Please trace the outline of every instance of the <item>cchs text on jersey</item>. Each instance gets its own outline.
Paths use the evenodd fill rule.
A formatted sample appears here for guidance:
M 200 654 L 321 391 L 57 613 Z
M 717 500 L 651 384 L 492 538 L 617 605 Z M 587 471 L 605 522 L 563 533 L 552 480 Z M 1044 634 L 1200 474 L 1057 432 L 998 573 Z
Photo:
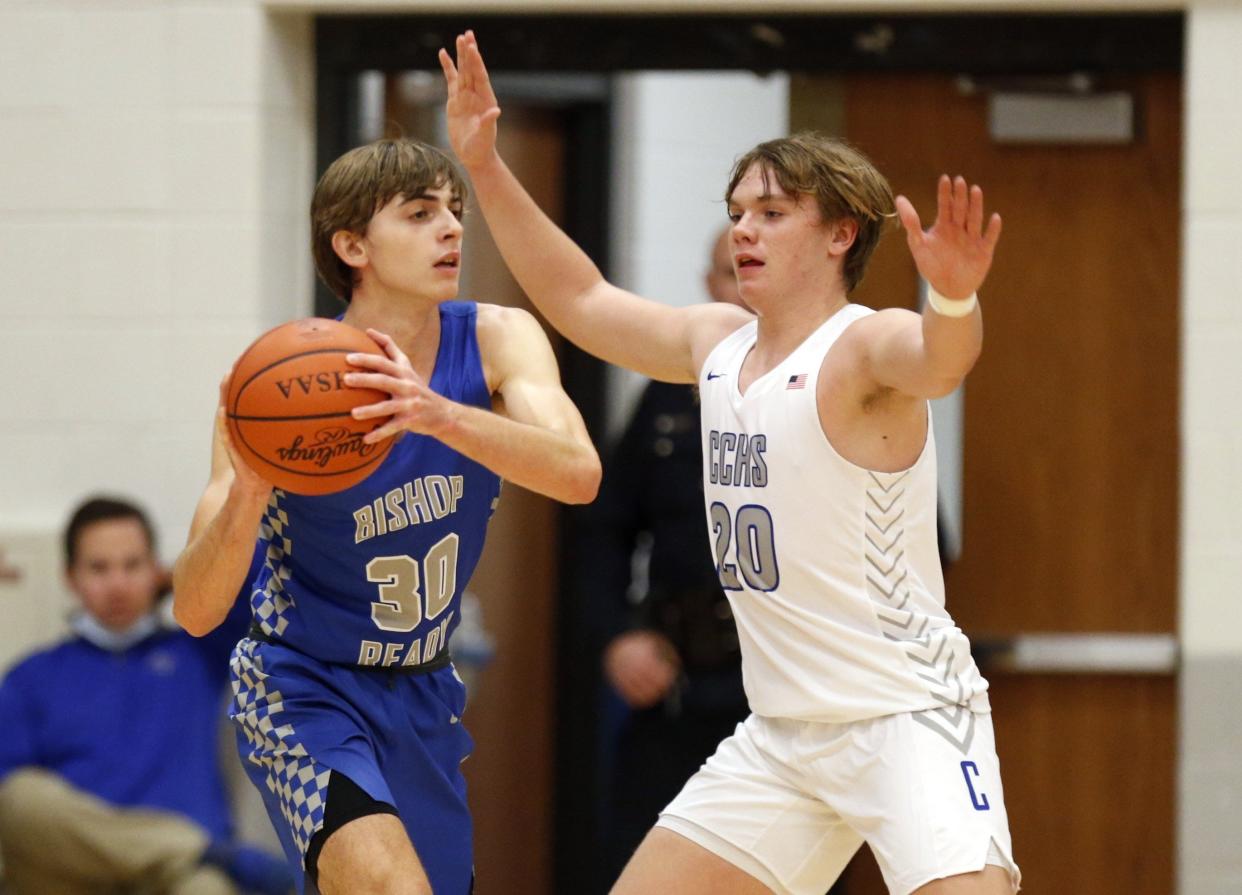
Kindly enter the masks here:
M 768 470 L 764 456 L 766 449 L 766 436 L 762 434 L 751 435 L 712 429 L 709 434 L 708 442 L 709 480 L 711 484 L 745 487 L 766 487 L 768 480 Z

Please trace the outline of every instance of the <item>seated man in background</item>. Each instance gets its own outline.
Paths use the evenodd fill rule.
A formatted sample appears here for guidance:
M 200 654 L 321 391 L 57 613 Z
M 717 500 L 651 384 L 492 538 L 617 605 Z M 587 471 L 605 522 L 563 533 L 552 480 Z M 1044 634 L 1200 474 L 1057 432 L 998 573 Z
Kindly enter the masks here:
M 291 891 L 292 881 L 283 863 L 254 848 L 234 843 L 219 747 L 228 654 L 249 620 L 245 602 L 213 637 L 196 640 L 164 623 L 156 605 L 166 577 L 157 560 L 151 523 L 138 507 L 121 500 L 94 497 L 76 508 L 64 534 L 66 580 L 83 607 L 71 620 L 72 636 L 17 663 L 0 684 L 0 842 L 8 888 L 19 895 L 139 891 L 175 895 L 212 895 L 247 890 L 273 894 Z

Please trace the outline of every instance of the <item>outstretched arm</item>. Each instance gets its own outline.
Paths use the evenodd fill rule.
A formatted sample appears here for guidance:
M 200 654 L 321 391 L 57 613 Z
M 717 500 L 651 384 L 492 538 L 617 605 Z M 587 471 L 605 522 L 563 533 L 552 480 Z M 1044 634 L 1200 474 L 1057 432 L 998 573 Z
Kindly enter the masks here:
M 542 212 L 501 159 L 496 148 L 497 120 L 501 113 L 472 31 L 456 38 L 456 64 L 444 49 L 439 53 L 448 88 L 447 116 L 449 135 L 456 154 L 471 176 L 484 216 L 509 269 L 551 325 L 584 350 L 602 359 L 668 382 L 690 382 L 696 380 L 699 365 L 715 342 L 750 319 L 744 311 L 730 306 L 701 305 L 688 308 L 674 308 L 636 296 L 607 282 L 593 262 Z
M 392 399 L 353 410 L 358 419 L 392 418 L 363 439 L 372 443 L 404 430 L 430 435 L 513 483 L 565 503 L 587 503 L 595 498 L 601 477 L 600 461 L 577 409 L 561 387 L 555 358 L 542 328 L 529 313 L 517 309 L 480 305 L 477 329 L 480 349 L 499 413 L 457 403 L 434 393 L 413 369 L 403 352 L 387 334 L 367 330 L 388 356 L 350 355 L 347 361 L 372 372 L 346 374 L 347 385 L 372 387 L 390 393 Z
M 983 194 L 980 186 L 969 186 L 961 176 L 952 181 L 946 174 L 939 179 L 937 219 L 929 230 L 923 231 L 917 212 L 904 196 L 897 197 L 896 205 L 916 267 L 933 292 L 921 316 L 902 310 L 883 311 L 856 324 L 858 334 L 867 338 L 865 356 L 869 374 L 879 384 L 918 398 L 938 397 L 953 391 L 973 366 L 982 348 L 982 319 L 976 295 L 989 270 L 1001 230 L 1001 218 L 995 213 L 983 228 Z
M 195 511 L 187 543 L 173 567 L 174 617 L 185 630 L 195 636 L 204 636 L 222 623 L 233 606 L 251 563 L 260 520 L 270 497 L 271 485 L 251 471 L 237 455 L 228 434 L 222 405 L 217 412 L 213 436 L 211 477 Z

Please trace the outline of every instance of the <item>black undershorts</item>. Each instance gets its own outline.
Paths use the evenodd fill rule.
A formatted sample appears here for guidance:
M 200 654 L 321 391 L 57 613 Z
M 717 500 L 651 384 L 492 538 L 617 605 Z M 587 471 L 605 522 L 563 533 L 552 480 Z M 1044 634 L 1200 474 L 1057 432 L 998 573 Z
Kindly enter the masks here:
M 383 814 L 399 816 L 395 806 L 374 799 L 346 775 L 333 770 L 330 775 L 323 824 L 310 840 L 305 859 L 305 869 L 308 877 L 318 886 L 318 859 L 324 844 L 332 833 L 351 821 L 367 816 Z

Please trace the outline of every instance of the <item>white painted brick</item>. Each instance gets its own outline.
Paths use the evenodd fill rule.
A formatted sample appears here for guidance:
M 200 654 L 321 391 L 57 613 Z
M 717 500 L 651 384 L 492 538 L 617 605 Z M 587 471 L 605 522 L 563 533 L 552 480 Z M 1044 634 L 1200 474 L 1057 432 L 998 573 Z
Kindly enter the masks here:
M 172 193 L 177 206 L 195 212 L 212 211 L 254 212 L 260 209 L 260 114 L 257 109 L 251 112 L 182 112 L 174 115 L 171 174 Z
M 8 382 L 29 383 L 33 377 L 33 371 L 40 371 L 39 385 L 0 389 L 0 417 L 10 423 L 22 421 L 44 423 L 68 419 L 71 403 L 69 395 L 76 386 L 78 359 L 69 347 L 62 332 L 64 324 L 44 319 L 23 321 L 19 318 L 5 325 L 1 363 Z M 50 363 L 49 358 L 57 358 L 57 363 Z
M 267 107 L 310 110 L 314 102 L 314 27 L 312 17 L 303 15 L 269 15 L 265 18 L 264 45 L 262 56 L 262 77 L 264 103 Z
M 1205 867 L 1199 866 L 1185 866 L 1179 876 L 1177 895 L 1236 895 L 1242 891 L 1242 874 L 1228 874 L 1216 871 L 1210 866 Z
M 81 227 L 78 232 L 79 277 L 73 309 L 75 316 L 97 316 L 137 319 L 165 316 L 170 313 L 174 294 L 170 258 L 171 253 L 169 229 L 161 222 L 113 222 Z
M 153 429 L 143 448 L 142 459 L 160 493 L 172 495 L 181 490 L 178 484 L 190 480 L 201 486 L 206 484 L 210 471 L 211 446 L 213 438 L 214 416 L 210 411 L 206 416 L 190 421 L 179 421 L 163 424 Z M 183 544 L 199 489 L 193 489 L 175 503 L 165 508 L 178 523 L 171 522 L 166 530 L 171 532 L 174 525 L 178 528 L 177 541 Z
M 49 372 L 68 393 L 64 400 L 67 420 L 129 424 L 160 418 L 169 406 L 170 379 L 166 374 L 178 346 L 184 354 L 185 347 L 170 344 L 165 331 L 158 328 L 79 323 L 75 328 L 57 335 L 56 341 L 62 357 L 72 359 L 72 363 Z
M 1189 215 L 1185 221 L 1183 264 L 1184 277 L 1183 320 L 1187 331 L 1198 331 L 1198 327 L 1242 321 L 1242 211 L 1230 214 L 1212 215 Z
M 1180 675 L 1179 710 L 1180 739 L 1179 750 L 1183 758 L 1181 775 L 1187 784 L 1223 771 L 1222 780 L 1230 779 L 1242 786 L 1242 767 L 1237 760 L 1237 744 L 1242 742 L 1242 693 L 1236 683 L 1242 676 L 1242 656 L 1231 656 L 1204 658 L 1190 657 L 1182 663 Z
M 4 286 L 0 300 L 6 320 L 16 317 L 64 318 L 78 285 L 78 271 L 80 267 L 78 228 L 68 223 L 21 222 L 20 215 L 0 223 L 0 271 L 4 272 Z
M 275 323 L 256 319 L 213 319 L 197 317 L 173 320 L 165 338 L 174 349 L 164 373 L 172 383 L 167 393 L 169 402 L 162 409 L 161 418 L 168 421 L 196 422 L 210 419 L 218 400 L 218 388 L 221 380 L 229 371 L 235 361 L 251 342 Z
M 1197 767 L 1183 776 L 1183 793 L 1193 796 L 1200 809 L 1198 820 L 1201 827 L 1197 835 L 1186 835 L 1183 855 L 1191 864 L 1229 875 L 1242 874 L 1242 853 L 1225 843 L 1216 832 L 1222 826 L 1228 828 L 1242 808 L 1242 773 L 1239 774 L 1236 756 L 1232 767 Z
M 202 317 L 251 317 L 260 298 L 259 256 L 262 249 L 260 227 L 244 222 L 248 219 L 240 215 L 236 222 L 180 224 L 171 230 L 173 285 L 176 311 L 179 315 Z
M 1235 439 L 1230 433 L 1205 430 L 1188 431 L 1183 457 L 1182 476 L 1182 504 L 1183 522 L 1182 533 L 1188 554 L 1227 552 L 1233 548 L 1242 555 L 1242 515 L 1236 502 L 1239 457 L 1235 456 Z
M 258 105 L 262 99 L 261 67 L 264 44 L 264 14 L 257 5 L 237 4 L 232 6 L 178 8 L 172 12 L 173 80 L 175 101 L 179 106 Z
M 0 142 L 0 211 L 42 211 L 67 208 L 78 188 L 75 171 L 82 138 L 65 113 L 53 111 L 27 112 L 0 111 L 0 132 L 4 135 Z
M 269 5 L 267 0 L 156 0 L 156 1 L 179 8 L 221 10 L 243 7 L 265 7 Z
M 312 315 L 313 309 L 313 268 L 309 245 L 309 230 L 306 214 L 287 215 L 268 218 L 263 230 L 263 247 L 260 259 L 260 292 L 259 309 L 267 320 L 288 320 Z
M 261 161 L 262 206 L 265 214 L 293 213 L 299 215 L 307 215 L 314 186 L 314 168 L 313 115 L 303 110 L 271 109 L 264 112 L 261 125 L 262 156 Z
M 32 523 L 35 514 L 54 517 L 45 519 L 45 524 L 60 525 L 59 512 L 49 515 L 49 507 L 68 507 L 74 493 L 74 485 L 65 481 L 65 467 L 81 455 L 75 451 L 68 431 L 64 426 L 30 427 L 16 427 L 9 425 L 0 437 L 0 509 L 5 527 Z
M 172 30 L 168 15 L 158 4 L 143 8 L 101 9 L 98 3 L 76 13 L 66 21 L 73 33 L 71 62 L 76 71 L 74 102 L 86 108 L 165 107 L 171 98 L 168 74 Z
M 64 14 L 32 10 L 0 10 L 0 35 L 5 35 L 3 52 L 0 52 L 0 108 L 11 106 L 63 106 L 72 98 L 73 68 L 69 65 L 70 17 Z
M 1189 434 L 1197 430 L 1235 431 L 1238 426 L 1238 384 L 1242 382 L 1242 326 L 1218 326 L 1212 327 L 1192 327 L 1183 336 L 1183 358 L 1182 409 L 1183 431 Z
M 1242 8 L 1235 3 L 1217 4 L 1199 2 L 1194 4 L 1194 13 L 1187 18 L 1187 46 L 1193 48 L 1193 52 L 1188 52 L 1185 60 L 1186 114 L 1194 114 L 1237 105 L 1237 85 L 1242 79 L 1242 56 L 1237 52 L 1242 43 Z
M 1237 385 L 1242 368 L 1242 326 L 1238 325 L 1242 195 L 1235 168 L 1242 153 L 1242 114 L 1235 94 L 1242 71 L 1242 5 L 1196 1 L 1187 15 L 1184 187 L 1182 398 L 1181 416 L 1183 501 L 1178 602 L 1184 662 L 1181 699 L 1183 706 L 1178 822 L 1179 895 L 1220 895 L 1242 891 L 1242 858 L 1237 848 L 1236 819 L 1242 794 L 1242 780 L 1236 759 L 1237 742 L 1223 737 L 1219 717 L 1203 724 L 1202 713 L 1237 715 L 1230 696 L 1215 693 L 1221 674 L 1197 674 L 1199 657 L 1225 657 L 1232 663 L 1242 654 L 1242 634 L 1235 623 L 1238 581 L 1242 570 L 1242 538 L 1237 517 L 1242 496 L 1242 415 L 1238 412 Z M 1231 753 L 1228 766 L 1214 760 L 1225 751 Z
M 1237 585 L 1242 564 L 1242 552 L 1213 554 L 1201 552 L 1194 544 L 1185 544 L 1182 557 L 1180 642 L 1187 656 L 1242 655 L 1242 630 L 1228 621 L 1237 617 Z
M 1232 485 L 1232 494 L 1225 497 L 1242 517 L 1242 414 L 1237 413 L 1235 404 L 1235 412 L 1230 414 L 1230 428 L 1232 433 L 1231 444 L 1231 458 L 1229 462 L 1229 469 L 1231 473 L 1229 480 Z M 1234 545 L 1236 552 L 1242 552 L 1242 533 Z M 1237 523 L 1242 526 L 1242 522 Z
M 103 447 L 104 454 L 123 455 L 127 462 L 114 466 L 110 472 L 119 491 L 137 496 L 149 509 L 161 542 L 161 555 L 172 559 L 185 542 L 195 503 L 209 476 L 212 417 L 210 413 L 206 418 L 188 422 L 164 422 L 139 424 L 122 440 L 116 440 Z
M 81 112 L 73 119 L 74 143 L 71 150 L 73 170 L 68 173 L 73 192 L 67 204 L 71 208 L 94 210 L 149 210 L 165 208 L 170 197 L 168 180 L 170 123 L 167 116 L 155 110 L 121 108 L 117 109 L 92 109 Z
M 1186 173 L 1184 206 L 1191 212 L 1228 212 L 1242 207 L 1242 178 L 1237 177 L 1237 159 L 1242 156 L 1242 106 L 1234 102 L 1225 105 L 1188 113 L 1186 117 L 1186 159 L 1188 166 Z
M 80 421 L 62 425 L 56 441 L 59 448 L 52 461 L 59 479 L 47 492 L 61 507 L 66 515 L 71 507 L 88 495 L 102 493 L 123 494 L 150 506 L 149 491 L 133 487 L 134 482 L 141 472 L 137 467 L 134 452 L 143 437 L 143 424 L 132 422 L 122 427 L 103 421 Z

